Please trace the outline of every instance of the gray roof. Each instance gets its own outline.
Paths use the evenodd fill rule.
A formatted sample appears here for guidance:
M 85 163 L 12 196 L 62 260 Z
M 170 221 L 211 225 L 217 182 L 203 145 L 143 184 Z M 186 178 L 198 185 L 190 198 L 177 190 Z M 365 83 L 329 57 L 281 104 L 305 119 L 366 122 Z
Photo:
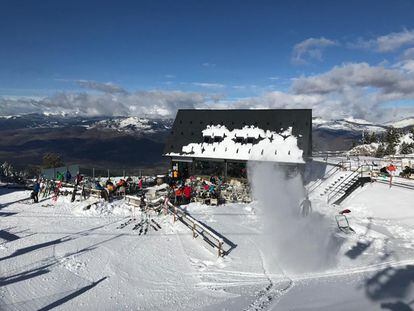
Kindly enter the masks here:
M 182 153 L 182 147 L 191 143 L 203 143 L 202 131 L 209 125 L 224 125 L 230 130 L 244 127 L 246 125 L 252 125 L 260 128 L 264 130 L 271 130 L 279 133 L 292 126 L 292 134 L 298 138 L 298 147 L 303 150 L 303 157 L 311 157 L 312 153 L 312 109 L 272 109 L 250 110 L 252 109 L 218 110 L 183 109 L 178 111 L 172 128 L 164 149 L 164 155 L 170 153 Z

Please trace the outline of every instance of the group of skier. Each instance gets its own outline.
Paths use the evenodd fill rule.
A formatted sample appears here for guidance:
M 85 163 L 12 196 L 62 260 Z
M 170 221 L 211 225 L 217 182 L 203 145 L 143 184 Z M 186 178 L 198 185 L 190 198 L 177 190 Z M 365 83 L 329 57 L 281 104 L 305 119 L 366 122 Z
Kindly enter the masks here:
M 68 169 L 65 174 L 64 172 L 57 171 L 56 176 L 56 180 L 59 181 L 63 182 L 70 183 L 72 182 L 72 175 L 70 171 Z M 73 181 L 78 186 L 83 179 L 83 174 L 82 176 L 79 172 L 79 170 L 73 180 Z
M 41 177 L 38 177 L 35 181 L 34 185 L 33 186 L 33 191 L 31 192 L 31 196 L 30 196 L 33 201 L 33 203 L 38 203 L 39 201 L 39 193 L 42 191 L 46 191 L 47 184 L 51 185 L 52 183 L 60 185 L 59 187 L 53 187 L 55 191 L 55 189 L 59 189 L 61 186 L 63 182 L 70 183 L 74 182 L 75 186 L 79 186 L 83 179 L 83 175 L 81 175 L 78 171 L 76 175 L 72 180 L 72 176 L 69 170 L 67 170 L 65 174 L 58 171 L 56 174 L 56 178 L 55 180 L 50 182 L 50 183 L 47 183 L 45 178 Z M 54 193 L 57 199 L 58 194 L 59 193 Z

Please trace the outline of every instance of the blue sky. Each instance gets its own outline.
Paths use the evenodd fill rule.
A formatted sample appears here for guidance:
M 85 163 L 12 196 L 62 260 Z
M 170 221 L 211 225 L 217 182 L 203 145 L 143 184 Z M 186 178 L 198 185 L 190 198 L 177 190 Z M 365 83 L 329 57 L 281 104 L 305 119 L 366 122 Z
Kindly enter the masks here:
M 57 93 L 75 93 L 84 92 L 101 95 L 103 88 L 87 87 L 86 81 L 118 86 L 128 93 L 154 91 L 195 93 L 219 98 L 221 103 L 232 102 L 254 97 L 264 98 L 273 92 L 281 92 L 289 96 L 310 95 L 294 83 L 298 80 L 328 74 L 336 67 L 365 63 L 374 68 L 401 69 L 404 52 L 414 47 L 414 42 L 410 36 L 414 28 L 414 1 L 408 1 L 175 1 L 14 1 L 3 0 L 0 5 L 0 96 L 7 97 L 53 97 Z M 394 93 L 376 104 L 396 108 L 401 101 L 405 107 L 411 107 L 411 97 L 406 94 L 397 97 Z M 381 47 L 378 39 L 395 34 L 408 39 L 387 37 L 392 47 Z M 332 95 L 319 100 L 333 101 L 339 98 Z M 404 71 L 404 79 L 411 81 L 411 72 Z M 352 87 L 361 87 L 359 83 L 350 82 Z

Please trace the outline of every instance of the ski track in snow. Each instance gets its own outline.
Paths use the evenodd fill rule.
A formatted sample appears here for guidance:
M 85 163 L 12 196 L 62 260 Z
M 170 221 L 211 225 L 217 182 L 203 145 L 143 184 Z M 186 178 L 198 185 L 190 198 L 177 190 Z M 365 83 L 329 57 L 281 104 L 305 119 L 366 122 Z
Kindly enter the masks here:
M 157 231 L 150 226 L 146 235 L 133 231 L 132 227 L 141 220 L 140 216 L 125 228 L 116 228 L 131 217 L 131 210 L 120 202 L 115 202 L 110 206 L 98 205 L 85 212 L 81 208 L 88 202 L 76 202 L 73 206 L 62 197 L 50 206 L 47 200 L 35 205 L 22 201 L 13 203 L 27 196 L 28 192 L 10 192 L 0 193 L 0 211 L 15 214 L 0 218 L 1 229 L 21 237 L 14 241 L 5 241 L 0 244 L 0 310 L 35 310 L 53 308 L 60 310 L 112 310 L 116 309 L 153 310 L 240 310 L 253 311 L 276 310 L 289 310 L 286 306 L 300 305 L 304 300 L 298 296 L 297 291 L 310 288 L 331 279 L 346 286 L 348 278 L 361 282 L 379 271 L 391 268 L 398 270 L 414 264 L 412 224 L 414 217 L 410 217 L 411 210 L 400 205 L 405 214 L 395 217 L 395 211 L 388 216 L 386 208 L 377 208 L 374 216 L 370 208 L 373 192 L 378 202 L 384 201 L 385 185 L 374 185 L 357 191 L 343 203 L 352 210 L 350 221 L 358 233 L 347 237 L 340 253 L 344 254 L 353 250 L 358 243 L 368 243 L 366 249 L 359 251 L 357 259 L 351 259 L 346 256 L 341 256 L 337 266 L 327 271 L 287 275 L 283 272 L 272 274 L 265 270 L 265 260 L 257 244 L 259 238 L 254 205 L 232 204 L 215 208 L 192 204 L 186 209 L 198 219 L 208 224 L 237 245 L 226 258 L 216 258 L 216 252 L 205 245 L 201 238 L 193 239 L 191 232 L 178 221 L 174 224 L 169 216 L 162 216 L 156 219 L 162 228 Z M 338 213 L 336 208 L 327 209 L 315 202 L 315 210 L 320 210 L 330 217 Z M 370 301 L 373 310 L 381 309 L 376 301 Z M 398 196 L 404 196 L 407 191 L 397 190 Z M 314 309 L 323 309 L 319 304 Z

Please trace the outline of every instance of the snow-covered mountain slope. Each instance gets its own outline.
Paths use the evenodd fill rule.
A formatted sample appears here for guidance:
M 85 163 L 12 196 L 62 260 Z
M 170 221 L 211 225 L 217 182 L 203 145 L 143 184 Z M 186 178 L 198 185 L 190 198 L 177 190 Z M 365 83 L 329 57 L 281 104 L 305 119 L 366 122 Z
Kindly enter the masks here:
M 379 143 L 373 143 L 369 144 L 365 144 L 359 145 L 351 149 L 349 152 L 352 155 L 371 156 L 375 156 L 380 145 Z M 409 145 L 414 144 L 414 135 L 410 133 L 406 133 L 400 137 L 398 142 L 395 147 L 395 155 L 400 155 L 404 153 L 403 148 L 403 144 L 407 144 Z
M 414 126 L 414 117 L 409 117 L 398 121 L 388 122 L 384 124 L 387 126 L 391 126 L 395 128 L 403 128 L 410 127 Z
M 333 131 L 363 132 L 382 132 L 386 130 L 386 126 L 378 124 L 373 123 L 365 120 L 351 118 L 332 120 L 327 120 L 317 117 L 313 117 L 312 124 L 314 129 L 323 129 Z
M 111 130 L 117 132 L 131 134 L 152 134 L 160 132 L 167 131 L 171 128 L 173 120 L 169 119 L 153 119 L 138 117 L 84 117 L 78 116 L 72 117 L 57 115 L 33 114 L 26 114 L 28 115 L 8 116 L 0 117 L 0 130 L 23 129 L 71 128 L 80 127 L 88 129 L 107 130 Z
M 132 133 L 136 134 L 141 133 L 152 134 L 170 129 L 172 124 L 172 120 L 160 120 L 162 119 L 153 120 L 145 118 L 135 117 L 115 117 L 117 118 L 112 118 L 101 120 L 90 125 L 88 128 L 114 130 L 119 132 Z

